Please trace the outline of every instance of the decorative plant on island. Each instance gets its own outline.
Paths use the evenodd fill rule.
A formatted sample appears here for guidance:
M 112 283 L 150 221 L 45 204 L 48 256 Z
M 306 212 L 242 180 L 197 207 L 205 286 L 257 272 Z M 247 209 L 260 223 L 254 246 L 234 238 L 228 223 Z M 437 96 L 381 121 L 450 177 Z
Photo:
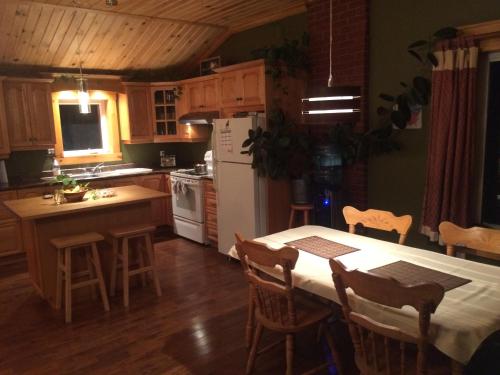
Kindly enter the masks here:
M 74 202 L 83 200 L 85 194 L 89 191 L 88 187 L 90 183 L 80 183 L 74 178 L 70 176 L 62 174 L 62 175 L 57 176 L 53 182 L 53 184 L 58 183 L 62 184 L 62 188 L 64 195 L 68 202 Z

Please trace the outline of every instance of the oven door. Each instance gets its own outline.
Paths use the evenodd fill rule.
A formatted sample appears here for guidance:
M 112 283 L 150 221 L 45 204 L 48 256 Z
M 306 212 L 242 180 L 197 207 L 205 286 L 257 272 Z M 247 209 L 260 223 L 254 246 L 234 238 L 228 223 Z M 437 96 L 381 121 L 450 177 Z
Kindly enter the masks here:
M 203 190 L 202 180 L 189 179 L 185 178 L 171 176 L 172 186 L 172 203 L 173 215 L 188 220 L 194 221 L 200 223 L 204 223 Z M 177 181 L 182 181 L 187 188 L 185 193 L 176 191 L 173 187 Z

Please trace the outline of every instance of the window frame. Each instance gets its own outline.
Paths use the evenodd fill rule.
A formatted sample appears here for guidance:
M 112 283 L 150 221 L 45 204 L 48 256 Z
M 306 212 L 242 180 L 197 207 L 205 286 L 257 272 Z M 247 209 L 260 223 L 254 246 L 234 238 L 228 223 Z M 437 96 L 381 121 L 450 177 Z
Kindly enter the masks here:
M 106 136 L 102 140 L 107 143 L 103 146 L 103 152 L 97 152 L 100 150 L 88 150 L 88 152 L 82 152 L 64 151 L 62 133 L 59 105 L 72 104 L 78 104 L 78 100 L 77 91 L 61 91 L 52 93 L 53 109 L 56 138 L 55 151 L 55 155 L 61 165 L 66 165 L 96 163 L 112 161 L 122 161 L 122 155 L 120 147 L 119 125 L 117 107 L 117 93 L 105 91 L 89 90 L 90 104 L 98 104 L 100 107 L 100 113 L 101 127 L 105 127 Z

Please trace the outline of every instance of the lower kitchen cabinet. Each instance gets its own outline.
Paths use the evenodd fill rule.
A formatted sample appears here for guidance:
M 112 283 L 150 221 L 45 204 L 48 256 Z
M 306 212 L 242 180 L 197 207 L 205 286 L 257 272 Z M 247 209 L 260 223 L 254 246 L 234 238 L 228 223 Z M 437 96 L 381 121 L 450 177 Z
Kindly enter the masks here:
M 169 175 L 165 175 L 164 191 L 168 194 L 165 204 L 165 222 L 167 226 L 173 227 L 174 222 L 173 219 L 172 197 L 172 190 L 170 177 Z
M 204 180 L 205 217 L 205 221 L 207 234 L 208 239 L 212 245 L 217 245 L 218 241 L 217 220 L 217 205 L 216 192 L 212 180 Z
M 158 226 L 161 225 L 165 225 L 165 202 L 167 198 L 160 199 L 152 200 L 151 204 L 153 224 Z M 143 176 L 138 184 L 146 188 L 159 191 L 164 191 L 163 184 L 164 186 L 164 179 L 162 174 L 151 175 Z
M 0 203 L 0 256 L 5 256 L 23 252 L 21 225 L 20 221 L 5 207 Z M 17 199 L 16 191 L 8 191 L 4 192 L 0 192 L 0 202 L 10 200 Z

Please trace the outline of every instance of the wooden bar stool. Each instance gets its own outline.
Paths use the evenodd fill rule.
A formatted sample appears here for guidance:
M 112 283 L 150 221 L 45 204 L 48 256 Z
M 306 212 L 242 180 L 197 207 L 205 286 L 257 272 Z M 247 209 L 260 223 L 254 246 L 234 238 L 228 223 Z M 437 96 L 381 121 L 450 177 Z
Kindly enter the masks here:
M 97 247 L 97 242 L 104 240 L 103 236 L 94 232 L 84 233 L 84 234 L 54 238 L 50 242 L 57 250 L 56 292 L 56 308 L 61 309 L 63 281 L 65 285 L 65 320 L 67 324 L 72 321 L 72 290 L 88 286 L 92 287 L 92 294 L 95 295 L 95 285 L 98 284 L 105 311 L 109 311 L 110 309 L 108 300 Z M 87 271 L 74 274 L 72 272 L 72 250 L 85 248 L 85 254 L 87 262 Z M 80 276 L 88 275 L 90 279 L 75 283 L 71 280 L 75 275 Z
M 291 204 L 291 210 L 289 220 L 289 229 L 293 228 L 296 212 L 303 212 L 303 225 L 308 225 L 310 222 L 310 216 L 309 214 L 313 209 L 314 208 L 312 204 Z
M 111 270 L 110 291 L 110 295 L 114 297 L 116 288 L 117 269 L 120 267 L 122 270 L 123 296 L 123 303 L 126 308 L 129 304 L 129 277 L 140 274 L 141 276 L 142 285 L 145 286 L 146 282 L 146 273 L 151 271 L 156 291 L 157 296 L 161 296 L 161 289 L 157 272 L 153 251 L 153 247 L 151 233 L 155 231 L 156 227 L 149 225 L 137 225 L 112 229 L 109 233 L 113 240 L 113 250 Z M 136 250 L 138 258 L 138 267 L 134 269 L 130 269 L 130 250 Z M 131 249 L 129 241 L 133 239 L 137 239 L 137 249 Z M 145 255 L 148 260 L 149 265 L 146 265 L 144 261 Z M 144 247 L 140 242 L 142 239 L 144 243 Z M 121 265 L 117 264 L 120 259 Z

